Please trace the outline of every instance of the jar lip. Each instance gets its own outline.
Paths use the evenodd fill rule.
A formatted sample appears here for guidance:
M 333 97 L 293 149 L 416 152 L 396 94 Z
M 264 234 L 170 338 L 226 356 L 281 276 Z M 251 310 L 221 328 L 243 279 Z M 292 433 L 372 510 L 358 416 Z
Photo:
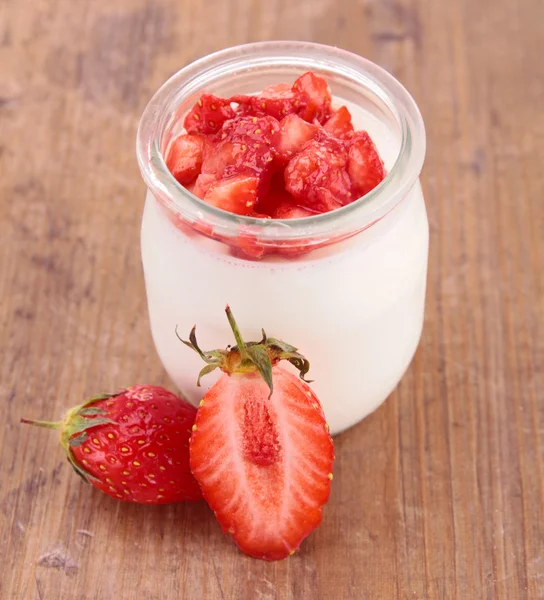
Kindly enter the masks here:
M 156 92 L 144 110 L 138 126 L 136 148 L 138 161 L 142 176 L 149 190 L 173 211 L 189 222 L 202 221 L 209 223 L 222 234 L 236 236 L 241 228 L 259 231 L 263 238 L 294 240 L 309 237 L 326 237 L 332 234 L 353 234 L 378 221 L 403 199 L 413 186 L 421 171 L 425 155 L 426 138 L 422 116 L 413 98 L 400 82 L 385 70 L 369 60 L 340 48 L 307 42 L 289 41 L 266 41 L 235 46 L 208 55 L 189 64 L 170 77 Z M 323 73 L 338 74 L 361 86 L 371 89 L 389 109 L 397 122 L 401 132 L 400 149 L 395 162 L 383 181 L 366 195 L 347 205 L 329 212 L 301 219 L 267 219 L 237 215 L 212 206 L 191 193 L 174 178 L 167 167 L 160 146 L 166 113 L 176 107 L 185 90 L 187 94 L 196 93 L 202 81 L 227 76 L 245 70 L 262 68 L 275 66 L 300 68 L 301 72 L 315 70 Z

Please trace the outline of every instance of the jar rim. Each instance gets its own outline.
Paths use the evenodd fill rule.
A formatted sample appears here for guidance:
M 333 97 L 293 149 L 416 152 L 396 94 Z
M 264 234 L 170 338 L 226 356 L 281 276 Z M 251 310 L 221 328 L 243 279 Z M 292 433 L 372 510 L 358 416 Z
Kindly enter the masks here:
M 340 48 L 307 42 L 289 41 L 268 41 L 241 45 L 221 50 L 194 61 L 171 76 L 155 93 L 144 110 L 138 126 L 136 148 L 137 158 L 142 176 L 148 188 L 168 208 L 190 224 L 199 221 L 209 224 L 221 235 L 234 238 L 242 229 L 256 232 L 265 243 L 287 240 L 337 238 L 355 234 L 378 221 L 397 205 L 408 193 L 419 176 L 425 156 L 426 138 L 422 116 L 413 98 L 400 82 L 385 70 L 369 60 Z M 161 149 L 162 135 L 166 127 L 167 116 L 178 106 L 183 98 L 202 90 L 205 84 L 236 73 L 272 66 L 300 68 L 301 72 L 312 71 L 341 76 L 350 82 L 371 90 L 382 101 L 398 124 L 401 134 L 400 149 L 395 162 L 382 182 L 367 194 L 347 205 L 329 212 L 300 219 L 268 219 L 237 215 L 208 204 L 179 184 L 167 167 Z

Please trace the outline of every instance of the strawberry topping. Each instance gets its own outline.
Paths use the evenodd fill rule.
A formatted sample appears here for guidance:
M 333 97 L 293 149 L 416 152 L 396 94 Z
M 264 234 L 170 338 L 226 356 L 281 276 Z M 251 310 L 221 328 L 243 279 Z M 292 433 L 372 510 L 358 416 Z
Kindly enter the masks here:
M 202 134 L 207 135 L 216 133 L 227 119 L 232 119 L 235 115 L 228 99 L 221 98 L 210 94 L 203 94 L 187 115 L 184 122 L 184 126 L 188 134 Z
M 171 145 L 167 160 L 167 165 L 172 174 L 179 183 L 186 186 L 194 181 L 199 174 L 202 166 L 204 144 L 206 139 L 204 136 L 187 134 L 176 138 Z
M 331 112 L 331 104 L 332 100 L 331 93 L 326 80 L 310 72 L 308 72 L 299 77 L 295 82 L 292 89 L 300 93 L 303 100 L 306 105 L 300 114 L 304 119 L 310 122 L 316 119 L 322 124 L 327 120 Z
M 277 153 L 278 160 L 283 163 L 287 162 L 302 149 L 304 145 L 316 135 L 318 131 L 318 127 L 305 121 L 295 114 L 286 116 L 279 124 L 279 130 L 275 136 L 274 143 Z
M 256 95 L 236 95 L 227 99 L 204 93 L 186 116 L 184 122 L 186 133 L 181 135 L 171 144 L 166 161 L 174 177 L 202 200 L 236 214 L 258 218 L 297 219 L 337 209 L 356 200 L 377 186 L 387 173 L 375 146 L 367 132 L 354 130 L 351 113 L 345 105 L 333 109 L 331 93 L 326 80 L 309 71 L 300 76 L 292 86 L 282 83 L 268 86 Z M 251 252 L 246 252 L 241 247 L 242 234 L 239 239 L 241 252 L 256 259 L 264 255 L 264 246 L 250 242 Z
M 318 136 L 306 144 L 301 152 L 294 156 L 285 169 L 285 188 L 302 205 L 316 211 L 325 212 L 338 208 L 350 202 L 352 198 L 351 184 L 347 170 L 348 154 L 345 143 L 321 132 Z
M 242 95 L 234 96 L 229 100 L 239 103 L 242 114 L 247 114 L 253 116 L 268 115 L 280 120 L 285 116 L 305 109 L 306 103 L 302 98 L 300 93 L 294 91 L 291 87 L 286 84 L 278 84 L 265 87 L 259 95 L 252 96 Z
M 348 109 L 344 106 L 342 106 L 327 120 L 323 128 L 332 135 L 340 139 L 348 139 L 352 137 L 354 129 L 351 119 L 351 115 Z
M 258 188 L 259 186 L 259 178 L 253 176 L 241 175 L 236 175 L 213 182 L 204 195 L 203 199 L 210 204 L 229 212 L 242 215 L 250 215 L 256 202 Z
M 358 197 L 367 193 L 379 184 L 385 177 L 385 171 L 383 162 L 380 157 L 374 144 L 369 135 L 366 131 L 361 131 L 354 134 L 351 140 L 349 152 L 348 167 L 348 173 L 351 180 L 354 191 Z

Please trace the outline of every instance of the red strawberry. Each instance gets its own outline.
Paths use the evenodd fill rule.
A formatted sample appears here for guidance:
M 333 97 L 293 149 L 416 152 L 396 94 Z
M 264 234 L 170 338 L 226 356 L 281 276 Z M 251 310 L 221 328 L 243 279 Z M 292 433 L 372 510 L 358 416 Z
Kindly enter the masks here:
M 302 151 L 294 156 L 287 166 L 284 173 L 286 190 L 292 195 L 299 204 L 317 212 L 326 212 L 352 202 L 351 183 L 346 169 L 348 156 L 345 143 L 320 131 L 317 136 L 305 145 Z
M 323 128 L 332 135 L 340 139 L 348 139 L 352 137 L 354 129 L 351 119 L 351 115 L 348 109 L 344 106 L 343 106 L 335 112 L 326 122 Z
M 203 198 L 207 203 L 232 213 L 242 215 L 250 215 L 256 202 L 259 180 L 257 177 L 244 175 L 235 175 L 235 176 L 222 179 L 212 184 L 208 189 Z
M 234 112 L 230 104 L 230 100 L 209 94 L 203 94 L 186 116 L 184 122 L 184 126 L 187 132 L 193 134 L 213 134 L 220 130 L 225 121 L 234 117 Z
M 276 219 L 296 219 L 314 216 L 320 213 L 316 213 L 290 202 L 285 202 L 275 207 L 272 217 Z
M 204 198 L 211 185 L 217 181 L 216 176 L 212 174 L 208 174 L 202 173 L 197 178 L 193 187 L 190 191 L 196 196 L 202 199 Z
M 360 131 L 354 134 L 350 142 L 348 165 L 348 172 L 355 192 L 357 196 L 361 196 L 367 193 L 377 186 L 385 178 L 385 170 L 384 165 L 371 138 L 366 131 Z
M 271 174 L 272 164 L 276 153 L 272 140 L 279 127 L 278 122 L 271 117 L 243 117 L 239 116 L 226 122 L 220 132 L 211 138 L 205 148 L 202 169 L 202 174 L 213 175 L 217 179 L 243 174 L 259 177 L 264 189 Z
M 322 124 L 328 119 L 331 111 L 331 105 L 332 99 L 330 90 L 325 79 L 310 72 L 307 72 L 298 78 L 293 85 L 293 90 L 301 95 L 301 99 L 306 106 L 299 113 L 302 118 L 311 123 L 315 118 Z
M 277 153 L 279 162 L 287 163 L 295 154 L 299 152 L 306 143 L 316 135 L 318 127 L 305 121 L 298 116 L 293 114 L 286 117 L 280 122 L 278 131 L 274 138 L 274 143 Z
M 222 175 L 231 175 L 241 173 L 250 173 L 259 176 L 269 172 L 276 153 L 273 142 L 279 129 L 279 122 L 274 118 L 269 116 L 259 117 L 240 117 L 227 121 L 217 136 L 218 142 L 213 152 L 229 156 L 222 159 L 226 162 Z
M 241 228 L 239 233 L 234 242 L 234 245 L 231 245 L 231 252 L 234 256 L 245 259 L 256 260 L 260 260 L 265 254 L 266 248 L 260 241 L 257 235 L 250 230 L 252 229 L 245 230 Z M 254 213 L 252 216 L 262 218 L 266 218 L 267 216 Z
M 234 348 L 204 352 L 198 347 L 194 327 L 187 345 L 198 352 L 207 364 L 202 370 L 199 377 L 219 367 L 225 373 L 207 393 L 200 404 L 190 444 L 191 468 L 201 487 L 203 493 L 224 531 L 230 533 L 241 550 L 253 557 L 269 560 L 282 559 L 293 553 L 308 534 L 321 523 L 322 509 L 329 497 L 334 457 L 333 443 L 318 399 L 307 384 L 279 366 L 279 360 L 286 359 L 298 368 L 302 380 L 309 369 L 309 363 L 293 346 L 266 336 L 258 343 L 244 343 L 228 306 L 226 310 L 237 344 Z
M 249 96 L 245 95 L 232 96 L 231 100 L 240 104 L 240 110 L 241 114 L 248 114 L 253 116 L 264 115 L 269 115 L 279 120 L 288 115 L 304 109 L 305 105 L 300 93 L 294 91 L 288 84 L 282 83 L 265 87 L 258 95 Z
M 203 150 L 205 139 L 203 136 L 186 134 L 180 136 L 174 140 L 170 147 L 166 162 L 167 166 L 177 181 L 183 185 L 187 185 L 194 181 L 199 174 L 201 169 L 203 156 Z
M 213 175 L 214 179 L 219 179 L 223 177 L 227 169 L 235 165 L 236 156 L 242 152 L 240 145 L 236 147 L 230 140 L 226 139 L 219 142 L 211 140 L 205 148 L 203 156 L 202 174 L 209 175 Z M 232 167 L 230 170 L 233 171 Z
M 60 430 L 60 440 L 69 461 L 80 476 L 111 497 L 137 503 L 159 504 L 189 500 L 198 500 L 201 496 L 198 485 L 190 472 L 188 445 L 196 411 L 193 406 L 161 387 L 137 385 L 113 395 L 105 394 L 94 397 L 68 411 L 62 421 L 52 423 L 22 419 L 22 422 Z

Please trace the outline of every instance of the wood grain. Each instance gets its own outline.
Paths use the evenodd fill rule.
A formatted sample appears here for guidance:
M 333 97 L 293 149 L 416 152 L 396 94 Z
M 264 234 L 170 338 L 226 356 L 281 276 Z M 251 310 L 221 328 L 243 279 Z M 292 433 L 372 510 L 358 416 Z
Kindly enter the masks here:
M 0 598 L 7 600 L 237 600 L 544 599 L 544 64 L 541 59 L 544 5 L 540 0 L 492 0 L 444 2 L 433 0 L 215 0 L 119 0 L 115 1 L 7 0 L 0 11 L 0 341 L 0 416 Z M 173 72 L 197 57 L 231 44 L 274 38 L 308 39 L 341 46 L 366 56 L 392 71 L 411 90 L 422 110 L 428 131 L 428 153 L 423 179 L 431 226 L 431 249 L 426 321 L 422 343 L 408 374 L 382 408 L 336 440 L 338 458 L 332 497 L 321 528 L 306 541 L 299 555 L 275 565 L 240 556 L 202 503 L 152 508 L 118 504 L 77 481 L 48 432 L 23 429 L 19 417 L 53 417 L 90 394 L 138 382 L 168 384 L 150 339 L 139 253 L 139 229 L 144 191 L 134 157 L 134 136 L 139 116 L 152 92 Z

